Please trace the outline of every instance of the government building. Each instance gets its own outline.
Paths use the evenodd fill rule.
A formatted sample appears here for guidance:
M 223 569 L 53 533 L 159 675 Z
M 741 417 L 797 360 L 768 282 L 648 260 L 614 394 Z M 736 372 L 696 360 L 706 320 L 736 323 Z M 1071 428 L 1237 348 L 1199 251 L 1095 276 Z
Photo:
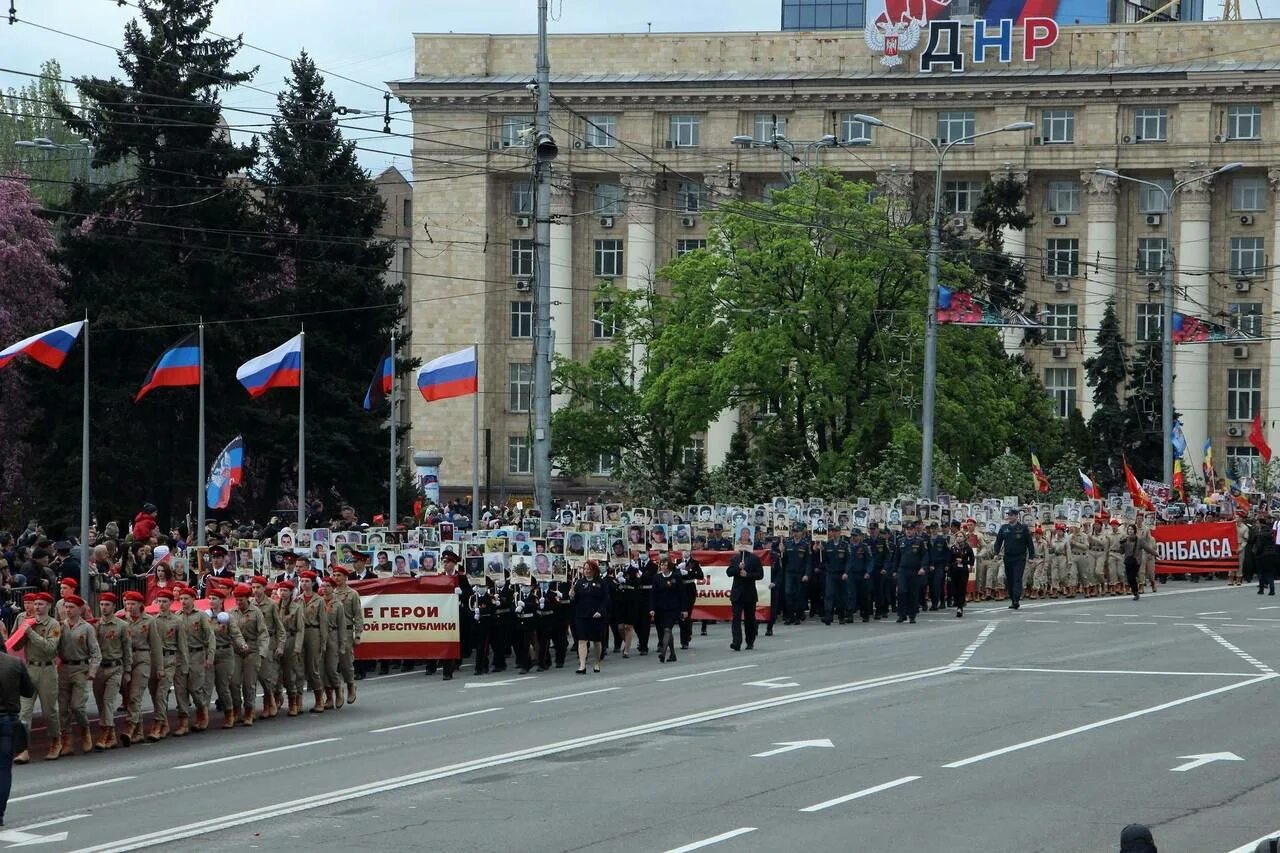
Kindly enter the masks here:
M 1114 301 L 1129 342 L 1159 341 L 1162 321 L 1160 280 L 1172 235 L 1177 311 L 1225 326 L 1258 340 L 1180 344 L 1175 353 L 1175 402 L 1195 457 L 1204 438 L 1246 468 L 1254 459 L 1246 435 L 1260 410 L 1272 445 L 1280 447 L 1280 335 L 1275 334 L 1272 255 L 1280 238 L 1280 21 L 1164 22 L 1038 27 L 956 20 L 931 32 L 911 27 L 771 32 L 560 35 L 551 37 L 552 130 L 560 150 L 554 163 L 550 252 L 555 353 L 583 360 L 613 333 L 593 296 L 602 278 L 626 287 L 664 287 L 652 274 L 678 254 L 706 245 L 705 211 L 726 198 L 758 199 L 785 182 L 783 154 L 872 183 L 881 192 L 928 211 L 937 159 L 932 147 L 895 129 L 942 143 L 1026 122 L 1031 130 L 997 132 L 952 148 L 945 161 L 943 193 L 946 215 L 961 225 L 986 181 L 1004 175 L 1026 183 L 1034 225 L 1006 235 L 1006 251 L 1026 261 L 1028 293 L 1048 330 L 1025 354 L 1063 418 L 1074 407 L 1088 417 L 1092 406 L 1083 366 L 1107 302 Z M 412 225 L 412 354 L 423 359 L 478 343 L 483 460 L 496 498 L 531 495 L 533 201 L 531 196 L 534 36 L 416 34 L 415 76 L 390 84 L 414 117 Z M 409 413 L 415 447 L 444 453 L 441 481 L 446 490 L 471 485 L 471 399 L 426 403 L 414 393 Z M 726 411 L 697 442 L 711 467 L 723 460 L 739 413 Z M 596 494 L 610 486 L 611 458 L 604 457 L 591 477 L 554 484 L 556 494 Z M 781 150 L 744 144 L 744 136 L 765 144 L 782 137 Z M 1204 175 L 1234 162 L 1244 166 L 1213 178 Z M 1097 175 L 1097 168 L 1150 184 Z

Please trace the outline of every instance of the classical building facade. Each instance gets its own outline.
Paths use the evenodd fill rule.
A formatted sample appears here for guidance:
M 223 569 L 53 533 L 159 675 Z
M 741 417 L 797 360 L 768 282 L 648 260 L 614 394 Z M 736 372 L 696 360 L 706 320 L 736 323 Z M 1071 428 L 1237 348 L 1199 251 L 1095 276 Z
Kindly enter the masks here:
M 1057 41 L 1025 62 L 1021 34 L 1015 32 L 1010 60 L 965 44 L 966 70 L 919 72 L 917 47 L 893 68 L 868 47 L 864 31 L 555 36 L 551 39 L 553 128 L 561 153 L 554 165 L 550 259 L 556 353 L 581 360 L 611 335 L 594 295 L 601 278 L 629 287 L 662 287 L 652 273 L 677 254 L 706 244 L 705 209 L 728 197 L 757 198 L 784 180 L 782 152 L 734 145 L 736 135 L 766 141 L 784 135 L 799 160 L 839 171 L 914 202 L 931 197 L 936 156 L 931 146 L 889 128 L 865 126 L 853 116 L 863 113 L 927 139 L 946 141 L 1027 121 L 1034 130 L 987 135 L 948 153 L 943 188 L 947 215 L 964 218 L 988 179 L 1007 174 L 1027 183 L 1033 226 L 1006 235 L 1006 250 L 1026 260 L 1030 301 L 1049 326 L 1042 342 L 1024 351 L 1063 417 L 1074 407 L 1087 417 L 1092 406 L 1082 367 L 1107 302 L 1114 301 L 1129 342 L 1158 340 L 1162 321 L 1158 280 L 1171 233 L 1176 254 L 1176 310 L 1256 335 L 1257 343 L 1188 344 L 1177 347 L 1175 403 L 1193 448 L 1211 436 L 1219 453 L 1249 464 L 1248 423 L 1261 410 L 1273 445 L 1280 445 L 1280 342 L 1274 333 L 1272 257 L 1280 234 L 1277 201 L 1280 183 L 1280 21 L 1063 27 Z M 473 342 L 480 344 L 481 428 L 491 430 L 493 483 L 511 497 L 529 494 L 533 240 L 530 148 L 524 130 L 532 120 L 532 36 L 418 34 L 415 77 L 391 84 L 415 116 L 412 240 L 419 263 L 413 279 L 415 355 L 427 358 Z M 411 409 L 415 445 L 442 451 L 444 486 L 469 487 L 471 432 L 470 400 L 426 404 L 416 396 Z M 703 439 L 709 465 L 723 458 L 736 415 L 725 413 Z M 610 460 L 603 458 L 595 476 L 556 490 L 606 488 Z M 1099 167 L 1157 184 L 1157 188 L 1099 176 Z M 1244 167 L 1211 180 L 1199 176 L 1236 161 Z M 837 147 L 805 146 L 832 135 Z

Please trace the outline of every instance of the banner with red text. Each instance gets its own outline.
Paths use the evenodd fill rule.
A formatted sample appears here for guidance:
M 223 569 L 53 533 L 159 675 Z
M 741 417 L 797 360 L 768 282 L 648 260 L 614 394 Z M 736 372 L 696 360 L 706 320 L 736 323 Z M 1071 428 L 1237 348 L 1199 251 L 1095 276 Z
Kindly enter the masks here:
M 1189 524 L 1158 524 L 1152 531 L 1157 543 L 1156 573 L 1163 574 L 1227 572 L 1237 567 L 1239 558 L 1236 525 L 1230 521 Z
M 363 660 L 398 659 L 423 660 L 442 660 L 460 657 L 459 603 L 455 579 L 447 576 L 425 576 L 417 578 L 399 578 L 362 581 L 350 584 L 360 593 L 364 619 L 361 643 L 355 647 L 355 658 Z
M 732 580 L 727 573 L 729 563 L 736 551 L 694 551 L 693 555 L 702 567 L 704 579 L 697 581 L 697 597 L 693 608 L 692 619 L 697 620 L 731 621 L 732 616 L 730 596 Z M 764 578 L 756 583 L 757 593 L 756 618 L 760 621 L 768 621 L 770 614 L 770 591 L 769 587 L 772 558 L 772 551 L 760 550 L 755 552 L 764 566 Z

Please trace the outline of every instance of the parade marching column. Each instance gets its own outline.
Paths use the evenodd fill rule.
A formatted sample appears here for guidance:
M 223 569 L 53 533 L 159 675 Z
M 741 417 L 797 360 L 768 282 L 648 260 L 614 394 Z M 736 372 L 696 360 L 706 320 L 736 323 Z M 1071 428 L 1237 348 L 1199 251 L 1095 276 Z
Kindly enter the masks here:
M 1118 179 L 1097 174 L 1091 169 L 1081 173 L 1088 201 L 1087 230 L 1086 243 L 1080 259 L 1080 279 L 1072 285 L 1080 290 L 1071 296 L 1079 304 L 1082 329 L 1083 355 L 1077 378 L 1077 402 L 1083 418 L 1088 421 L 1094 410 L 1092 389 L 1087 385 L 1083 363 L 1097 354 L 1096 337 L 1108 301 L 1116 296 L 1116 269 L 1117 265 L 1116 234 L 1118 192 Z
M 1198 316 L 1209 314 L 1210 295 L 1209 291 L 1210 225 L 1212 180 L 1191 180 L 1207 171 L 1204 164 L 1195 163 L 1187 170 L 1175 171 L 1174 185 L 1190 180 L 1179 191 L 1175 202 L 1180 221 L 1174 261 L 1178 276 L 1175 296 L 1178 311 Z M 1208 435 L 1208 415 L 1209 351 L 1206 345 L 1191 345 L 1180 347 L 1174 346 L 1174 410 L 1181 414 L 1185 435 L 1199 437 Z
M 621 175 L 625 194 L 627 227 L 624 254 L 627 289 L 651 294 L 654 284 L 654 272 L 656 268 L 656 238 L 655 227 L 656 215 L 655 178 L 650 175 Z M 632 344 L 632 382 L 637 385 L 643 373 L 647 357 L 647 349 L 644 345 Z
M 552 184 L 551 194 L 550 257 L 550 277 L 551 321 L 554 334 L 554 355 L 570 361 L 573 357 L 574 337 L 572 249 L 574 188 L 571 180 L 563 179 Z M 552 413 L 568 404 L 570 395 L 558 393 L 552 396 Z

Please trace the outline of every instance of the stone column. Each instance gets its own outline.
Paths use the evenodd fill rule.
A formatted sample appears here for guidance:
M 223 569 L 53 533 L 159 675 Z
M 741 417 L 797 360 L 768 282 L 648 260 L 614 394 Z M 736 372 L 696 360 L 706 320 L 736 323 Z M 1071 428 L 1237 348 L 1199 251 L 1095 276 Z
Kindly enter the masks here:
M 1108 300 L 1116 295 L 1117 242 L 1116 231 L 1118 199 L 1118 179 L 1099 175 L 1091 169 L 1081 172 L 1088 203 L 1086 240 L 1080 251 L 1080 279 L 1073 283 L 1072 299 L 1079 305 L 1084 360 L 1097 355 L 1096 337 Z M 1087 421 L 1094 411 L 1092 389 L 1087 383 L 1082 361 L 1079 369 L 1077 398 L 1083 418 Z
M 1210 170 L 1204 163 L 1191 162 L 1187 169 L 1174 171 L 1174 185 L 1191 180 L 1178 191 L 1175 203 L 1178 216 L 1178 228 L 1174 259 L 1177 275 L 1175 295 L 1176 310 L 1202 317 L 1209 313 L 1205 307 L 1210 304 L 1210 233 L 1212 180 L 1192 180 Z M 1202 344 L 1181 346 L 1174 345 L 1174 410 L 1181 414 L 1185 434 L 1191 443 L 1201 442 L 1208 433 L 1210 347 Z
M 739 425 L 741 412 L 737 405 L 730 405 L 721 411 L 709 425 L 706 432 L 705 449 L 705 463 L 708 471 L 724 463 L 728 455 L 732 437 Z M 705 175 L 702 182 L 708 186 L 713 204 L 738 199 L 741 194 L 740 184 L 731 183 L 727 175 Z M 708 234 L 709 241 L 717 238 L 717 234 Z
M 1027 234 L 1025 230 L 1003 227 L 1001 231 L 1005 254 L 1011 258 L 1020 261 L 1026 266 L 1027 250 Z M 1002 345 L 1007 355 L 1012 357 L 1021 353 L 1024 330 L 1015 328 L 1001 328 L 999 332 Z M 1012 179 L 1025 188 L 1029 180 L 1028 171 L 1015 168 L 1013 164 L 1006 163 L 1001 171 L 992 174 L 992 180 Z
M 1280 308 L 1280 300 L 1273 297 L 1264 306 L 1263 336 L 1274 338 L 1267 342 L 1268 354 L 1266 390 L 1263 401 L 1264 422 L 1270 425 L 1266 437 L 1271 448 L 1280 448 L 1280 429 L 1276 425 L 1280 420 L 1275 414 L 1275 409 L 1280 403 L 1280 336 L 1274 335 L 1274 311 Z M 1273 238 L 1269 255 L 1274 258 L 1280 245 L 1280 168 L 1273 168 L 1267 173 L 1273 192 Z M 1273 289 L 1276 277 L 1273 271 L 1269 276 Z
M 553 182 L 551 191 L 550 260 L 551 322 L 555 338 L 554 355 L 566 359 L 572 359 L 574 355 L 575 329 L 573 307 L 573 255 L 572 251 L 574 186 L 570 178 Z M 568 394 L 552 394 L 552 412 L 562 409 L 569 401 Z
M 651 293 L 655 287 L 654 274 L 656 270 L 656 180 L 652 175 L 635 174 L 621 176 L 626 202 L 626 241 L 624 246 L 625 276 L 628 290 L 641 293 Z M 635 343 L 632 348 L 632 364 L 633 382 L 638 383 L 643 374 L 647 356 L 647 347 Z

